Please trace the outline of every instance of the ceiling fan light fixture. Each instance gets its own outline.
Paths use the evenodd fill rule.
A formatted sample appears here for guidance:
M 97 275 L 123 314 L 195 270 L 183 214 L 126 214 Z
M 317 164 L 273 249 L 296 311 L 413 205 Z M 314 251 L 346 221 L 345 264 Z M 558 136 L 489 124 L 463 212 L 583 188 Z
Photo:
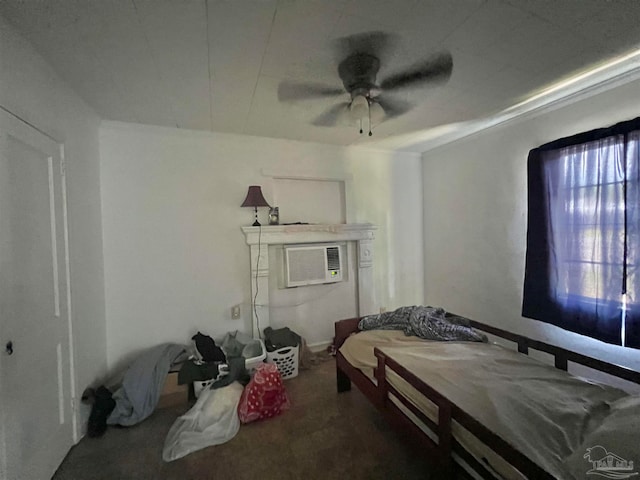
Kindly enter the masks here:
M 364 95 L 358 95 L 353 98 L 351 103 L 350 110 L 352 118 L 357 121 L 362 120 L 368 117 L 369 113 L 369 103 L 367 99 Z
M 370 108 L 370 121 L 373 127 L 374 126 L 378 125 L 383 121 L 385 116 L 385 112 L 381 105 L 375 101 L 371 103 Z

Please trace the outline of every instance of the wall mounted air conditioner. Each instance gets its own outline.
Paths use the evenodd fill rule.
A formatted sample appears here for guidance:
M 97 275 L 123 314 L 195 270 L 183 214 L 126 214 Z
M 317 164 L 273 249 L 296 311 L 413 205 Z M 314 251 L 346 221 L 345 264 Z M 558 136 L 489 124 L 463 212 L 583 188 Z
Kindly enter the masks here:
M 336 244 L 315 244 L 311 245 L 284 245 L 285 257 L 285 287 L 293 287 L 307 285 L 331 283 L 343 281 L 341 246 Z

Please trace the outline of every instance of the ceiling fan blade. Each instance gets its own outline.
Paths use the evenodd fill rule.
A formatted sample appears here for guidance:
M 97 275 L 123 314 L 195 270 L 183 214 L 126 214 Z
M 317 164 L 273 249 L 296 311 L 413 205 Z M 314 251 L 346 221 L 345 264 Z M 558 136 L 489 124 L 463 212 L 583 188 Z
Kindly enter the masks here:
M 315 119 L 312 124 L 316 126 L 328 126 L 326 127 L 335 126 L 337 123 L 339 118 L 344 114 L 348 113 L 349 102 L 342 102 L 328 109 Z
M 340 62 L 345 58 L 354 54 L 366 54 L 371 55 L 383 60 L 386 53 L 392 49 L 398 42 L 398 35 L 387 33 L 380 31 L 372 31 L 351 35 L 334 40 L 334 49 L 336 57 L 336 62 Z
M 396 99 L 390 98 L 384 95 L 380 95 L 374 99 L 374 102 L 378 103 L 384 111 L 386 116 L 390 118 L 399 116 L 409 111 L 414 107 L 411 103 L 404 101 Z
M 318 98 L 341 95 L 346 93 L 343 88 L 329 86 L 318 83 L 302 83 L 298 82 L 282 81 L 278 87 L 278 100 L 282 102 Z
M 450 77 L 453 65 L 452 57 L 449 52 L 441 52 L 403 72 L 392 75 L 381 82 L 380 87 L 384 90 L 390 90 L 403 88 L 426 82 L 437 84 L 445 83 Z

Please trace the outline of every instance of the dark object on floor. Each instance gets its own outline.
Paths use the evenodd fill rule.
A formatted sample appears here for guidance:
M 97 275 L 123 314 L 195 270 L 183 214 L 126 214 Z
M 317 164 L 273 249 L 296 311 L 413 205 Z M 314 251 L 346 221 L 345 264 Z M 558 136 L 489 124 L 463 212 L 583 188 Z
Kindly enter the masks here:
M 112 393 L 104 386 L 100 386 L 93 394 L 93 406 L 88 421 L 88 426 L 87 433 L 89 437 L 99 437 L 103 435 L 107 428 L 106 420 L 115 407 L 116 403 L 112 397 Z M 87 400 L 90 401 L 90 396 L 91 392 L 88 392 Z M 83 402 L 85 396 L 83 394 Z
M 189 360 L 183 363 L 178 374 L 178 384 L 180 385 L 189 384 L 195 381 L 205 381 L 218 377 L 219 373 L 219 363 L 212 363 L 196 364 L 193 360 Z
M 221 348 L 216 345 L 214 340 L 209 335 L 205 335 L 198 331 L 191 339 L 195 341 L 196 348 L 202 357 L 202 360 L 206 362 L 225 362 L 226 358 Z
M 229 373 L 213 383 L 211 387 L 213 389 L 221 388 L 231 384 L 233 381 L 237 381 L 243 385 L 243 386 L 249 383 L 250 377 L 246 369 L 244 356 L 229 359 L 228 365 L 229 369 Z
M 276 329 L 270 327 L 264 328 L 264 340 L 266 349 L 270 352 L 286 347 L 293 347 L 301 345 L 301 337 L 287 327 Z
M 88 405 L 93 405 L 95 401 L 95 389 L 91 387 L 87 387 L 83 392 L 81 396 L 81 402 Z

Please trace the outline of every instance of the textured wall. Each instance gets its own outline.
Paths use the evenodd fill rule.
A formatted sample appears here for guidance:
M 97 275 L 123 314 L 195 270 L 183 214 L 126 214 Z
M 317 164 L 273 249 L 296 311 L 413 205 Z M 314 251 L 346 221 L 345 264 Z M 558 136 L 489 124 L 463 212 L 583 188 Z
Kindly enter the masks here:
M 249 251 L 240 228 L 253 222 L 252 210 L 240 207 L 249 185 L 261 185 L 268 202 L 273 198 L 273 180 L 265 172 L 323 178 L 352 178 L 347 209 L 353 217 L 350 222 L 370 222 L 379 226 L 374 243 L 376 259 L 375 272 L 376 298 L 380 306 L 390 307 L 422 302 L 423 288 L 422 254 L 421 161 L 418 154 L 404 154 L 226 134 L 217 134 L 107 122 L 101 130 L 101 162 L 108 352 L 110 367 L 125 363 L 138 349 L 166 341 L 186 342 L 198 328 L 214 336 L 233 330 L 250 331 L 250 302 Z M 309 317 L 309 322 L 322 323 L 323 327 L 300 332 L 312 343 L 330 340 L 335 316 L 354 315 L 354 301 L 338 291 L 325 300 L 333 303 L 328 311 L 312 301 L 316 294 L 299 293 L 277 297 L 273 304 L 296 305 L 293 315 Z M 275 322 L 286 322 L 291 312 L 279 308 L 273 313 Z M 231 306 L 242 303 L 242 319 L 233 321 L 230 316 Z M 266 209 L 259 214 L 264 225 L 267 220 Z M 319 297 L 328 288 L 316 288 Z M 323 209 L 326 205 L 318 204 L 314 209 Z
M 513 331 L 622 364 L 640 368 L 640 351 L 608 345 L 549 325 L 521 317 L 521 309 L 526 243 L 527 188 L 526 165 L 528 151 L 546 142 L 575 133 L 609 125 L 640 115 L 640 98 L 637 94 L 639 81 L 564 107 L 494 128 L 442 148 L 423 154 L 425 248 L 425 302 Z

